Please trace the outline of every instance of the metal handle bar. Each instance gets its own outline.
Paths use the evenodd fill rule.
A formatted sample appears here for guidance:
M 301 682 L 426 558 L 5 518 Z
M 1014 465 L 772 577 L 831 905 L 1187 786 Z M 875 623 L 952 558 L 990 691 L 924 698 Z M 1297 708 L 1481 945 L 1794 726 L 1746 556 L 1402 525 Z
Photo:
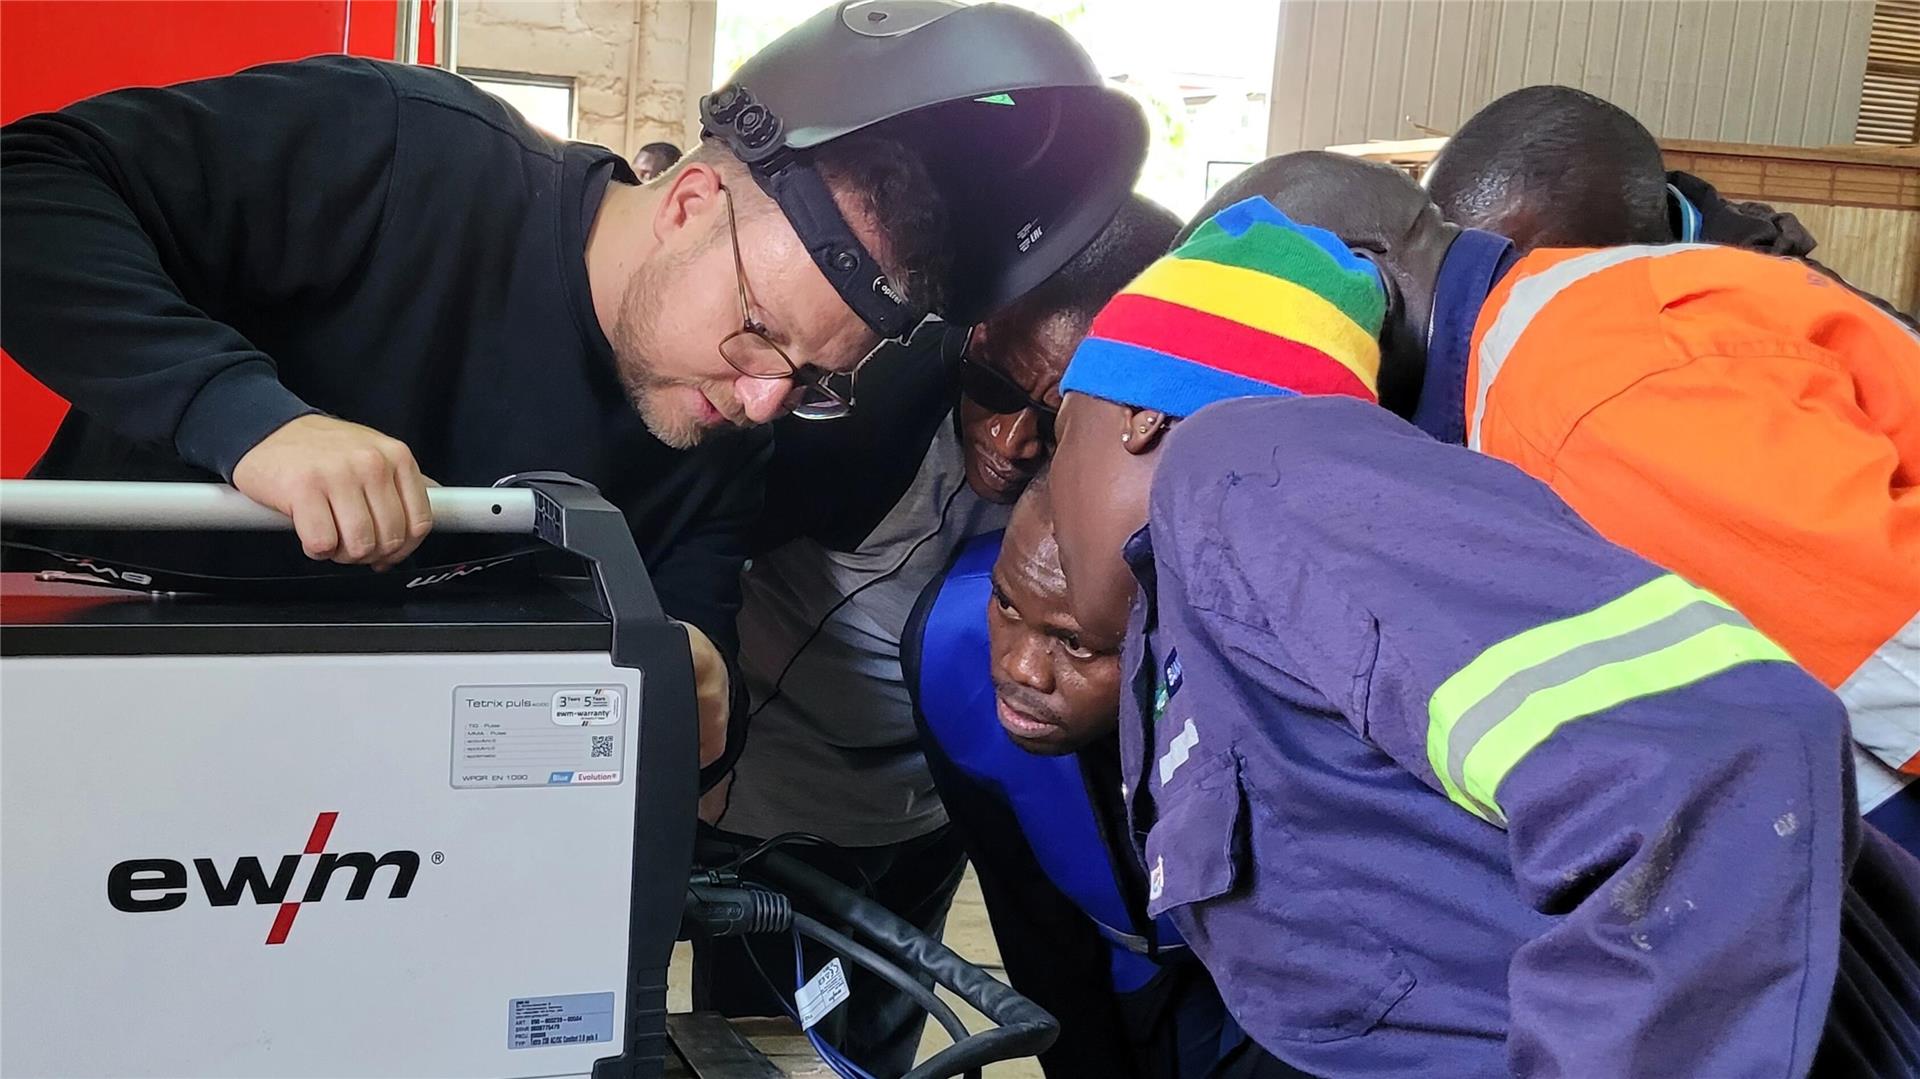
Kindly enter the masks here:
M 284 531 L 292 529 L 292 519 L 258 504 L 227 485 L 206 483 L 38 480 L 0 480 L 0 523 L 8 526 L 108 530 Z M 527 488 L 428 488 L 436 533 L 532 534 L 535 530 L 535 492 Z

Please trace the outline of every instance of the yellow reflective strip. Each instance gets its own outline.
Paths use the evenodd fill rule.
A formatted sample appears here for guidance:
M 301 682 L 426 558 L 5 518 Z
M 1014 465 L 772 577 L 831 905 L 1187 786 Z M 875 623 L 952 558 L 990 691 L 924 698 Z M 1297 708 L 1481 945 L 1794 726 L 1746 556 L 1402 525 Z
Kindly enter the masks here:
M 1664 649 L 1600 667 L 1570 681 L 1532 694 L 1523 704 L 1484 736 L 1465 757 L 1465 792 L 1506 815 L 1496 796 L 1498 786 L 1519 761 L 1566 723 L 1642 698 L 1674 690 L 1744 663 L 1764 661 L 1793 662 L 1781 648 L 1749 625 L 1720 624 Z

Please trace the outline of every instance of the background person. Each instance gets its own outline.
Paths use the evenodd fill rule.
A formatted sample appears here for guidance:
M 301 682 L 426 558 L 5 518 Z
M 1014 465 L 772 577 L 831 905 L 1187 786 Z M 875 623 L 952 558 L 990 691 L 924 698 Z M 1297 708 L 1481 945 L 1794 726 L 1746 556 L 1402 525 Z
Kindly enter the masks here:
M 1818 242 L 1794 215 L 1757 202 L 1728 202 L 1707 181 L 1683 172 L 1666 170 L 1658 141 L 1630 113 L 1596 96 L 1570 87 L 1546 85 L 1523 88 L 1500 97 L 1467 120 L 1447 142 L 1421 179 L 1447 222 L 1505 235 L 1524 253 L 1539 247 L 1600 247 L 1681 242 L 1715 243 L 1795 258 L 1850 289 L 1910 327 L 1917 328 L 1912 317 L 1881 298 L 1858 289 L 1810 256 Z
M 679 147 L 669 142 L 660 141 L 646 144 L 634 155 L 632 166 L 637 179 L 644 183 L 665 172 L 680 160 L 683 154 Z
M 739 623 L 753 731 L 734 776 L 704 816 L 725 832 L 761 839 L 796 830 L 825 837 L 843 851 L 794 848 L 790 853 L 834 874 L 859 866 L 853 883 L 871 883 L 874 898 L 931 934 L 939 935 L 964 870 L 965 850 L 949 824 L 921 752 L 901 660 L 902 637 L 916 598 L 968 538 L 1004 527 L 1007 509 L 1051 450 L 1050 426 L 1060 374 L 1095 310 L 1162 251 L 1179 224 L 1172 213 L 1133 195 L 1094 240 L 1054 275 L 971 332 L 928 326 L 907 347 L 878 354 L 860 376 L 863 409 L 840 424 L 779 423 L 765 509 Z M 848 1018 L 843 1046 L 862 1066 L 908 1069 L 925 1019 L 917 1005 L 889 987 L 855 972 L 851 989 L 868 1003 Z M 763 966 L 775 970 L 782 942 L 748 939 L 702 942 L 698 985 L 712 1005 L 730 1014 L 767 1014 L 772 1004 L 745 951 L 756 946 Z

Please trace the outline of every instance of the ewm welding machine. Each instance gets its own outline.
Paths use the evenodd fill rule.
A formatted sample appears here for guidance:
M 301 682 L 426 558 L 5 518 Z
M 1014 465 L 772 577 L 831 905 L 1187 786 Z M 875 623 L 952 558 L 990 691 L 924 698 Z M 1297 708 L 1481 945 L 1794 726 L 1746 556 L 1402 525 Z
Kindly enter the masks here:
M 477 591 L 458 579 L 485 562 L 392 581 L 399 600 L 274 600 L 113 592 L 57 580 L 75 576 L 168 587 L 148 571 L 67 556 L 61 573 L 6 573 L 0 595 L 0 1071 L 10 1076 L 640 1077 L 657 1075 L 665 1053 L 665 976 L 687 886 L 697 788 L 695 700 L 686 631 L 665 619 L 622 516 L 584 484 L 550 476 L 513 487 L 431 491 L 437 529 L 536 536 L 586 575 L 528 573 L 528 587 Z M 288 521 L 222 486 L 14 482 L 0 485 L 0 523 L 88 529 L 286 529 Z

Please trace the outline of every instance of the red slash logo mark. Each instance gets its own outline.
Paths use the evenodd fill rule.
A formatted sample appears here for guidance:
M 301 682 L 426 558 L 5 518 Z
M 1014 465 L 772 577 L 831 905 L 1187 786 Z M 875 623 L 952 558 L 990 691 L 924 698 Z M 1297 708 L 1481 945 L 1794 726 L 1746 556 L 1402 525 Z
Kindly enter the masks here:
M 229 869 L 212 857 L 194 857 L 191 862 L 162 858 L 134 858 L 117 863 L 108 871 L 107 900 L 114 909 L 135 915 L 176 910 L 187 904 L 195 877 L 205 901 L 214 908 L 234 907 L 247 903 L 278 908 L 265 942 L 269 946 L 285 943 L 301 906 L 327 899 L 330 884 L 337 877 L 346 877 L 345 901 L 355 903 L 368 899 L 383 869 L 392 871 L 384 898 L 395 900 L 407 899 L 422 862 L 419 852 L 405 848 L 378 853 L 363 850 L 329 851 L 328 846 L 339 813 L 323 812 L 317 816 L 302 852 L 274 857 L 271 872 L 259 856 L 250 855 L 234 858 Z M 303 890 L 293 889 L 303 863 L 313 866 Z M 445 857 L 437 850 L 431 855 L 437 866 Z
M 323 853 L 338 815 L 337 812 L 323 812 L 318 814 L 303 851 L 306 855 L 318 855 Z M 265 942 L 268 946 L 285 943 L 300 906 L 299 901 L 281 903 Z

